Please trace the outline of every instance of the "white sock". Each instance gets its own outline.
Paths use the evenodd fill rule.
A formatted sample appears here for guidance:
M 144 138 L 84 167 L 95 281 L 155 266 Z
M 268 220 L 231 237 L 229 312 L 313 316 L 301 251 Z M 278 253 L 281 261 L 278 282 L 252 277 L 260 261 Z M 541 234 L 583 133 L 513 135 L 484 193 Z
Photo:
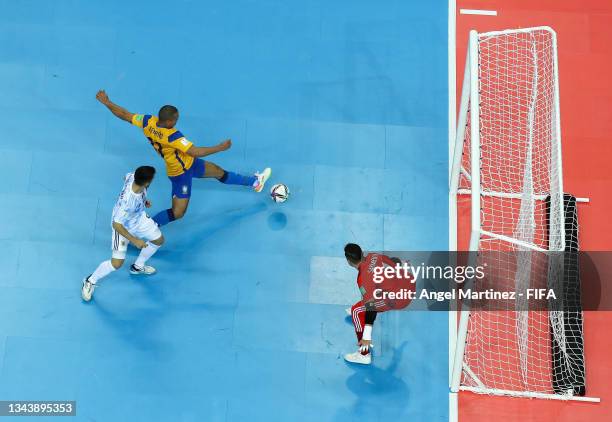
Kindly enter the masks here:
M 146 247 L 142 249 L 134 265 L 139 268 L 143 268 L 146 262 L 159 248 L 159 246 L 154 244 L 150 242 L 148 242 Z
M 91 276 L 89 276 L 89 281 L 94 284 L 99 280 L 105 277 L 116 269 L 112 265 L 110 260 L 106 260 L 100 264 Z

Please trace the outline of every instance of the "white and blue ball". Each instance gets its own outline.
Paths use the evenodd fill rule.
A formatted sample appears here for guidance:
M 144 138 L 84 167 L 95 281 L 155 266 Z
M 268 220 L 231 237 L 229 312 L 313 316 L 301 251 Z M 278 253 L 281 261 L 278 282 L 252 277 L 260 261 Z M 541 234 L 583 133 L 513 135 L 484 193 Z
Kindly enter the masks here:
M 280 203 L 285 202 L 288 198 L 290 194 L 290 192 L 287 186 L 283 184 L 275 184 L 271 189 L 270 193 L 272 198 L 274 202 Z

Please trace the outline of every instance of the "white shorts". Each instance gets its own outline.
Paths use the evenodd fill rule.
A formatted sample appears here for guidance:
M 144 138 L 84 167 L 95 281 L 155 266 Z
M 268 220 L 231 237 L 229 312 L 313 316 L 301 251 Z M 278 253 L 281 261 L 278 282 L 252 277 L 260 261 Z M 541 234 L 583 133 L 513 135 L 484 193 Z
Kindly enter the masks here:
M 162 236 L 162 233 L 156 223 L 147 215 L 143 213 L 136 226 L 128 230 L 133 236 L 148 241 L 156 240 Z M 112 258 L 125 260 L 127 248 L 129 243 L 128 239 L 112 229 Z

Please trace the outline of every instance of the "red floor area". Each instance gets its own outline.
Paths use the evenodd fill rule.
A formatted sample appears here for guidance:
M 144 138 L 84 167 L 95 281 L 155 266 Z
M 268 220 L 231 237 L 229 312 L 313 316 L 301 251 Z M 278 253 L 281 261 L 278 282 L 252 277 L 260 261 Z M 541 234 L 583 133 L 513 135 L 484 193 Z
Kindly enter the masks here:
M 612 84 L 610 74 L 612 67 L 612 0 L 569 1 L 563 0 L 459 0 L 457 6 L 457 92 L 460 93 L 469 29 L 475 29 L 481 32 L 492 30 L 546 25 L 554 28 L 558 36 L 562 138 L 565 191 L 580 197 L 589 197 L 592 203 L 579 205 L 580 233 L 581 250 L 612 250 L 612 219 L 609 215 L 612 204 L 612 178 L 610 162 L 612 155 Z M 602 402 L 597 404 L 481 396 L 462 392 L 459 399 L 459 418 L 460 422 L 501 421 L 550 421 L 595 422 L 612 420 L 612 360 L 610 356 L 612 337 L 609 333 L 612 325 L 612 312 L 585 312 L 585 340 L 587 375 L 587 395 L 601 398 Z M 498 16 L 460 15 L 460 9 L 474 9 L 497 10 Z M 460 246 L 466 247 L 467 233 L 460 233 Z M 460 221 L 464 221 L 469 212 L 465 207 L 460 210 Z

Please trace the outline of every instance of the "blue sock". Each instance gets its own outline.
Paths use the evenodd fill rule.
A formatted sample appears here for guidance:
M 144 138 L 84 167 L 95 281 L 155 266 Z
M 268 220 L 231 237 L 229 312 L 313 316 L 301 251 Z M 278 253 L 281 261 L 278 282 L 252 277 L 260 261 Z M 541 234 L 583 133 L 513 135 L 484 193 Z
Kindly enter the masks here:
M 221 183 L 233 185 L 253 186 L 253 185 L 257 179 L 255 176 L 246 176 L 235 173 L 226 170 L 224 176 L 218 179 Z
M 153 219 L 157 224 L 160 227 L 165 225 L 175 220 L 175 217 L 171 208 L 166 210 L 161 211 L 153 217 Z

